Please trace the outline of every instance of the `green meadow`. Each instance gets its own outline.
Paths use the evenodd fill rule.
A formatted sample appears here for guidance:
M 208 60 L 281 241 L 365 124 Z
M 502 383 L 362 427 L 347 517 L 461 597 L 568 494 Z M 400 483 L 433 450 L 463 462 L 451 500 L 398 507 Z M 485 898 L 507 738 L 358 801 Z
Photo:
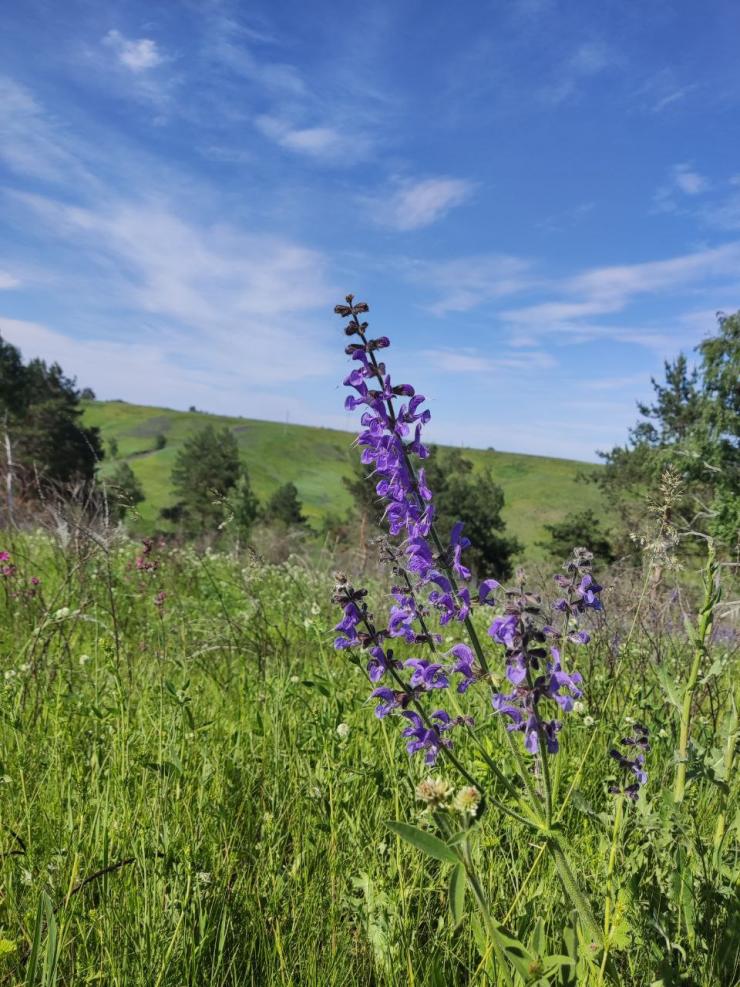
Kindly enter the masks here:
M 9 536 L 4 543 L 12 568 L 0 587 L 0 983 L 5 987 L 103 987 L 356 987 L 507 987 L 576 987 L 586 984 L 734 987 L 738 982 L 738 824 L 731 694 L 737 683 L 737 644 L 727 637 L 709 645 L 694 695 L 689 770 L 684 804 L 673 800 L 681 700 L 692 646 L 670 623 L 682 610 L 652 590 L 637 608 L 618 609 L 619 589 L 610 582 L 607 621 L 595 621 L 593 645 L 575 659 L 586 679 L 584 698 L 564 730 L 550 780 L 560 811 L 558 831 L 577 867 L 578 882 L 600 924 L 611 890 L 610 959 L 601 970 L 545 847 L 546 839 L 496 806 L 506 793 L 486 772 L 486 757 L 512 778 L 517 767 L 501 718 L 492 716 L 487 690 L 473 689 L 464 702 L 478 727 L 455 740 L 455 751 L 479 781 L 490 803 L 469 841 L 469 856 L 488 897 L 490 912 L 527 953 L 508 980 L 481 925 L 470 889 L 450 903 L 450 865 L 421 852 L 387 828 L 392 819 L 429 831 L 431 820 L 414 789 L 428 775 L 460 783 L 446 760 L 431 769 L 407 755 L 398 716 L 380 722 L 373 715 L 363 663 L 332 648 L 337 609 L 331 602 L 330 558 L 273 565 L 185 547 L 154 547 L 141 565 L 141 546 L 120 534 L 70 532 Z M 649 780 L 636 803 L 627 803 L 615 842 L 615 800 L 604 782 L 615 769 L 608 752 L 637 719 L 650 726 Z M 379 613 L 387 605 L 382 587 L 370 585 Z M 448 627 L 443 644 L 448 648 L 459 632 Z M 494 674 L 500 676 L 503 658 L 492 653 Z M 485 636 L 485 615 L 476 611 L 475 622 Z M 444 701 L 458 709 L 452 689 Z

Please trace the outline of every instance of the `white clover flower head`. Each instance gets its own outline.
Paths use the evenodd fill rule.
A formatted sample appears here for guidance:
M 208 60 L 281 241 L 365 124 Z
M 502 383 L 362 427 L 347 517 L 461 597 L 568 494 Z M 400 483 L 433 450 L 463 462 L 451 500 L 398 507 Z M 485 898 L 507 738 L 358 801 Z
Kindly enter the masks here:
M 586 707 L 584 703 L 580 700 L 576 700 L 573 705 L 573 712 L 577 715 L 582 715 L 585 711 Z
M 455 810 L 462 815 L 474 818 L 477 814 L 481 799 L 480 791 L 473 786 L 465 786 L 459 790 L 455 797 L 453 805 Z
M 591 727 L 595 724 L 595 720 L 593 716 L 588 715 L 583 718 L 583 725 L 587 727 Z
M 4 673 L 4 677 L 6 681 L 8 681 L 15 677 L 17 673 L 15 669 L 7 669 Z
M 300 680 L 299 676 L 295 675 L 291 675 L 289 680 L 291 684 L 298 684 Z
M 337 735 L 343 740 L 347 738 L 350 732 L 350 726 L 346 723 L 342 722 L 337 725 L 336 730 Z
M 81 667 L 89 663 L 91 660 L 90 656 L 86 654 L 79 655 L 79 663 Z
M 55 620 L 62 620 L 70 616 L 71 610 L 67 607 L 63 607 L 54 612 L 53 616 Z
M 212 875 L 208 872 L 202 871 L 196 874 L 196 879 L 198 883 L 202 886 L 206 886 L 210 884 L 212 879 Z
M 668 731 L 664 728 L 661 728 L 658 733 L 659 738 L 667 738 L 669 735 Z
M 451 800 L 454 792 L 453 786 L 446 779 L 428 777 L 417 786 L 416 793 L 419 800 L 425 802 L 428 807 L 432 810 L 442 808 L 447 806 Z

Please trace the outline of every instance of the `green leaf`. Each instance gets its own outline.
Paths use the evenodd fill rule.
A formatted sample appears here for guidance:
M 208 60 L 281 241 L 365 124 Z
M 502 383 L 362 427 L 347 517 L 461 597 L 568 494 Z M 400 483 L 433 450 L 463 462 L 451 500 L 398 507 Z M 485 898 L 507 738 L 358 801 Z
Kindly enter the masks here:
M 556 955 L 547 956 L 543 958 L 544 975 L 548 976 L 554 973 L 563 967 L 567 966 L 569 967 L 574 965 L 574 961 L 570 956 L 556 954 Z
M 682 696 L 681 691 L 677 685 L 674 678 L 665 666 L 661 666 L 658 671 L 658 676 L 663 689 L 669 702 L 680 710 L 682 707 Z
M 387 821 L 386 824 L 390 830 L 426 854 L 442 862 L 457 864 L 459 859 L 456 853 L 440 839 L 410 824 L 397 821 Z
M 464 867 L 462 863 L 458 863 L 451 872 L 450 878 L 448 899 L 451 918 L 452 918 L 453 928 L 457 928 L 463 918 L 465 897 L 467 878 Z

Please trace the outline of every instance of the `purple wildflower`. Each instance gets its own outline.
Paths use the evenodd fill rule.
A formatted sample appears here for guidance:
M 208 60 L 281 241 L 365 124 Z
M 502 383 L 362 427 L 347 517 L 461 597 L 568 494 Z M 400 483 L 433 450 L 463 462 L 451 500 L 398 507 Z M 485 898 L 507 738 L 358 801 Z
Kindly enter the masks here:
M 649 736 L 649 731 L 643 724 L 635 723 L 632 736 L 621 738 L 620 746 L 633 749 L 637 747 L 639 752 L 632 757 L 628 756 L 616 748 L 612 748 L 609 753 L 629 779 L 632 774 L 636 780 L 628 784 L 622 784 L 616 783 L 609 786 L 609 794 L 624 795 L 633 800 L 637 799 L 640 787 L 647 783 L 648 777 L 645 767 L 646 755 L 650 751 Z
M 413 669 L 410 681 L 411 688 L 420 688 L 425 691 L 448 688 L 449 684 L 442 665 L 438 663 L 432 663 L 425 659 L 409 659 L 404 662 L 404 667 Z

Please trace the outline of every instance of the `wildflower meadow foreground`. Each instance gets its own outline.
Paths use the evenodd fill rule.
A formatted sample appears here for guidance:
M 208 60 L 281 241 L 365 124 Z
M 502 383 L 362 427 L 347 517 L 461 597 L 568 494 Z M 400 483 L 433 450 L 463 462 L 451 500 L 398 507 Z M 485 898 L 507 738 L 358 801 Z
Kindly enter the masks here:
M 461 523 L 443 535 L 425 470 L 426 399 L 408 384 L 394 384 L 384 361 L 390 340 L 368 334 L 367 305 L 349 296 L 336 310 L 345 321 L 349 364 L 347 407 L 360 417 L 355 452 L 384 512 L 375 559 L 301 542 L 284 562 L 238 543 L 218 550 L 157 536 L 135 541 L 118 525 L 51 508 L 37 526 L 4 529 L 0 560 L 0 985 L 320 985 L 508 985 L 734 986 L 740 983 L 740 873 L 736 760 L 738 729 L 738 637 L 733 615 L 732 573 L 710 539 L 701 537 L 683 570 L 671 566 L 672 512 L 658 504 L 640 565 L 610 567 L 578 544 L 555 572 L 538 563 L 496 579 L 469 563 L 473 547 Z

